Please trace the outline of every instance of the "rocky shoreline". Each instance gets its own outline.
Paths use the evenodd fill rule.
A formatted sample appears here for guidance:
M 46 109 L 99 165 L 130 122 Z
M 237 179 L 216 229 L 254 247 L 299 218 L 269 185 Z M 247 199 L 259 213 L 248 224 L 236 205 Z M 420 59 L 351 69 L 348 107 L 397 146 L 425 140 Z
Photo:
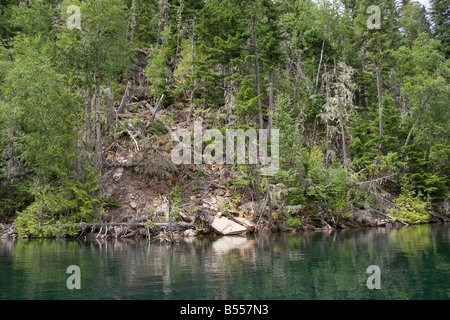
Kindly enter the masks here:
M 318 231 L 328 231 L 336 229 L 349 229 L 378 227 L 397 228 L 408 226 L 398 221 L 394 221 L 381 215 L 373 214 L 365 210 L 358 210 L 353 213 L 353 217 L 340 219 L 334 226 L 320 217 L 312 218 L 305 214 L 301 214 L 300 225 L 293 227 L 288 225 L 284 219 L 273 220 L 270 229 L 268 219 L 254 211 L 257 207 L 256 202 L 246 203 L 239 215 L 231 213 L 224 214 L 215 206 L 211 203 L 206 203 L 210 208 L 203 206 L 194 214 L 177 214 L 181 221 L 165 222 L 153 222 L 157 220 L 163 220 L 164 212 L 151 216 L 144 216 L 128 222 L 117 222 L 81 223 L 72 225 L 77 225 L 82 229 L 76 238 L 83 240 L 127 238 L 138 239 L 147 238 L 151 240 L 159 239 L 165 241 L 173 242 L 185 237 L 220 235 L 242 235 L 253 233 Z M 0 223 L 0 239 L 20 239 L 16 232 L 13 222 L 8 223 Z M 434 214 L 430 216 L 430 223 L 449 222 L 447 217 Z M 59 238 L 64 238 L 65 234 L 60 234 Z M 284 208 L 288 210 L 292 208 Z

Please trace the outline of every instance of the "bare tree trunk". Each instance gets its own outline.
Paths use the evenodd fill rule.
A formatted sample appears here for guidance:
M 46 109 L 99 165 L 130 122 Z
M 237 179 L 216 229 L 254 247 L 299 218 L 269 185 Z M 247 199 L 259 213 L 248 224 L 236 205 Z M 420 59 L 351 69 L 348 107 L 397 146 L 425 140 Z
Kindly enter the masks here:
M 124 95 L 122 99 L 117 112 L 118 114 L 123 113 L 124 109 L 126 106 L 129 100 L 129 93 L 131 84 L 128 80 Z
M 273 221 L 272 208 L 272 204 L 271 193 L 269 180 L 268 182 L 266 177 L 266 184 L 268 187 L 268 193 L 267 191 L 268 199 L 268 203 L 269 213 L 268 211 L 269 217 L 268 215 L 269 230 L 271 230 L 273 226 Z
M 175 67 L 178 65 L 180 45 L 181 30 L 182 18 L 182 14 L 184 3 L 184 2 L 185 1 L 181 0 L 179 2 L 178 14 L 177 25 L 177 41 L 175 57 L 176 62 Z
M 431 130 L 428 130 L 428 139 L 426 152 L 425 159 L 423 160 L 428 161 L 429 159 L 429 157 L 431 149 L 432 134 Z
M 164 3 L 164 25 L 163 30 L 168 26 L 169 14 L 169 5 L 168 0 L 165 0 Z M 162 46 L 163 51 L 165 50 L 167 43 L 167 39 L 163 39 Z
M 149 120 L 149 122 L 145 125 L 144 130 L 147 130 L 153 122 L 156 116 L 156 115 L 160 108 L 162 104 L 162 102 L 164 98 L 164 94 L 162 94 L 159 100 L 155 106 L 155 108 L 153 113 Z
M 42 184 L 40 192 L 41 198 L 40 218 L 40 225 L 42 228 L 43 223 L 44 209 L 45 204 L 44 195 L 44 179 L 42 176 Z
M 161 2 L 160 14 L 159 17 L 158 24 L 157 41 L 157 45 L 160 45 L 161 39 L 161 30 L 163 29 L 162 26 L 162 18 L 164 10 L 164 6 L 165 0 L 160 0 Z
M 112 86 L 108 88 L 108 93 L 106 109 L 106 114 L 107 128 L 109 129 L 111 125 L 112 120 L 114 115 L 114 102 Z
M 168 24 L 169 16 L 169 4 L 168 0 L 163 1 L 165 2 L 165 9 L 164 7 L 165 14 L 165 22 L 164 26 L 165 28 Z
M 324 29 L 324 36 L 322 44 L 321 53 L 318 67 L 316 79 L 315 85 L 314 92 L 316 92 L 318 85 L 320 71 L 323 58 L 324 47 L 325 43 L 327 30 L 327 26 L 325 26 Z
M 402 153 L 402 157 L 403 159 L 406 155 L 406 149 L 408 145 L 412 135 L 412 133 L 416 125 L 418 124 L 420 117 L 418 117 L 412 126 L 405 141 L 404 148 Z
M 378 103 L 379 123 L 379 130 L 380 136 L 383 136 L 383 127 L 382 108 L 382 94 L 381 79 L 379 63 L 378 61 L 375 62 L 376 69 L 377 85 L 378 99 Z
M 192 32 L 191 51 L 192 56 L 191 75 L 191 81 L 193 81 L 194 82 L 190 93 L 190 107 L 187 119 L 188 124 L 190 124 L 190 120 L 192 115 L 194 111 L 194 105 L 193 101 L 195 88 L 194 69 L 195 53 L 195 46 L 194 48 L 195 42 L 195 35 L 194 22 L 192 22 Z
M 255 20 L 256 20 L 255 16 L 253 16 L 252 21 L 252 31 L 253 47 L 254 51 L 255 67 L 256 84 L 257 96 L 257 100 L 259 112 L 259 129 L 263 129 L 263 123 L 262 110 L 260 94 L 261 94 L 260 85 L 259 59 L 257 49 L 257 36 L 255 26 Z
M 86 127 L 87 133 L 89 137 L 91 137 L 92 131 L 91 123 L 92 103 L 92 98 L 93 96 L 91 88 L 88 89 L 87 98 L 87 110 Z
M 326 168 L 327 170 L 330 166 L 330 131 L 329 118 L 327 115 L 326 122 Z M 324 71 L 326 75 L 326 101 L 328 107 L 330 103 L 330 90 L 329 75 L 326 70 L 326 65 L 324 65 Z
M 268 136 L 271 137 L 272 124 L 274 108 L 274 70 L 271 70 L 269 73 L 269 107 L 268 126 Z
M 368 86 L 364 85 L 364 96 L 365 96 L 364 100 L 366 109 L 368 109 L 369 105 L 369 98 L 368 94 L 367 87 Z
M 131 12 L 128 25 L 127 36 L 126 36 L 128 40 L 132 40 L 134 37 L 136 26 L 137 25 L 136 18 L 137 14 L 136 13 L 137 3 L 136 5 L 136 0 L 132 0 L 130 11 Z
M 343 107 L 340 94 L 339 80 L 338 75 L 336 61 L 335 57 L 334 60 L 334 67 L 336 82 L 338 85 L 338 93 L 337 91 L 338 98 L 339 118 L 342 140 L 342 149 L 344 160 L 344 168 L 347 168 L 348 164 L 347 155 L 346 143 L 344 126 Z
M 101 137 L 101 133 L 100 112 L 100 90 L 98 86 L 97 85 L 95 90 L 96 110 L 96 140 L 97 148 L 98 168 L 101 169 L 102 167 L 102 152 Z

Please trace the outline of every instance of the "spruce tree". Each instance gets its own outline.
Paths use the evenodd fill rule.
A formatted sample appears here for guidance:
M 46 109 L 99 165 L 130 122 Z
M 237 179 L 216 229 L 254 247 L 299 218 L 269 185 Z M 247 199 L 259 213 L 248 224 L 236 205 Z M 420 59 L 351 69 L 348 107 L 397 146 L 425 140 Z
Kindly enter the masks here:
M 430 12 L 431 20 L 433 23 L 432 31 L 433 29 L 433 34 L 437 39 L 441 41 L 442 45 L 442 50 L 445 54 L 446 58 L 450 57 L 450 0 L 430 0 L 431 8 Z

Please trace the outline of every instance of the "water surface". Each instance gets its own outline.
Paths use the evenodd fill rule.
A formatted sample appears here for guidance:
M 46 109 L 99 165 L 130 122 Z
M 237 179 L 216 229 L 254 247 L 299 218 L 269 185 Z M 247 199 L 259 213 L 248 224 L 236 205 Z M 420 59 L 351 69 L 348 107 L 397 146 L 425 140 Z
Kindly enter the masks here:
M 360 230 L 340 230 L 328 232 L 306 232 L 291 234 L 284 234 L 197 238 L 179 242 L 172 246 L 144 240 L 129 240 L 87 241 L 50 239 L 42 240 L 0 240 L 0 299 L 228 299 L 450 299 L 450 224 L 430 224 L 398 229 L 373 228 Z M 81 273 L 81 289 L 68 290 L 66 283 L 69 276 L 66 272 L 69 265 L 79 265 Z M 381 269 L 380 289 L 367 289 L 366 282 L 371 275 L 366 272 L 369 265 L 377 265 Z

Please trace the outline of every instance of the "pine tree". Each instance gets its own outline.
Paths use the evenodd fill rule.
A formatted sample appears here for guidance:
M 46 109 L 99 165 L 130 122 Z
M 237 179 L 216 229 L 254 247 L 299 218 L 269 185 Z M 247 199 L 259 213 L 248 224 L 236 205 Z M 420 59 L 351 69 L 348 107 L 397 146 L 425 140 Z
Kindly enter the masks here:
M 441 41 L 442 45 L 442 50 L 445 54 L 446 58 L 450 57 L 450 0 L 430 0 L 431 7 L 430 14 L 433 25 L 433 33 L 436 38 Z
M 83 16 L 81 29 L 66 30 L 60 38 L 59 44 L 61 51 L 72 56 L 70 63 L 64 67 L 79 76 L 81 87 L 87 91 L 92 90 L 95 107 L 96 137 L 97 166 L 100 171 L 102 167 L 101 118 L 101 86 L 109 86 L 113 81 L 117 81 L 129 69 L 132 59 L 130 52 L 130 41 L 126 39 L 127 31 L 127 8 L 123 0 L 103 0 L 95 1 L 91 0 L 83 2 L 76 1 L 63 3 L 66 7 L 70 4 L 79 6 Z M 90 101 L 86 102 L 90 106 Z
M 425 10 L 425 7 L 416 2 L 409 2 L 407 5 L 403 6 L 401 13 L 400 24 L 404 31 L 405 42 L 411 45 L 421 32 L 425 33 L 430 34 L 429 24 L 423 10 Z

